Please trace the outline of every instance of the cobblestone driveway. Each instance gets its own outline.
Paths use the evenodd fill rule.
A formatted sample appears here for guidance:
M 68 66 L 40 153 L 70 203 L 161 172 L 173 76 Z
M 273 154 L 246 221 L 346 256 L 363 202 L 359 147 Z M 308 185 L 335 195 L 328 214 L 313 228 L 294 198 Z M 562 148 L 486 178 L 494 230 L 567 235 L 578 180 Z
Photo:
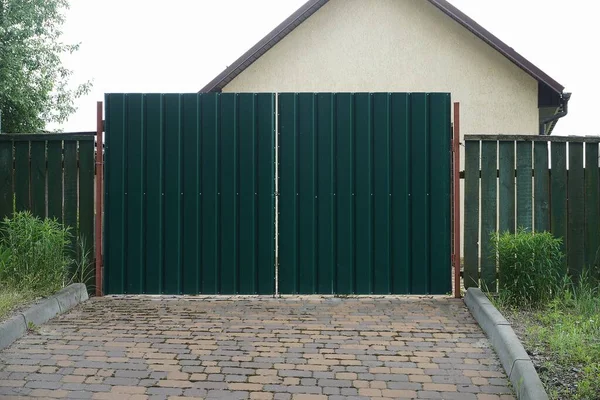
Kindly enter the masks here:
M 92 300 L 43 326 L 39 334 L 30 334 L 0 353 L 0 399 L 15 396 L 47 398 L 54 397 L 108 399 L 179 399 L 181 395 L 190 398 L 266 399 L 365 399 L 369 398 L 484 399 L 513 399 L 506 377 L 486 338 L 461 301 L 444 298 L 360 298 L 338 299 L 334 298 L 234 299 L 103 298 Z

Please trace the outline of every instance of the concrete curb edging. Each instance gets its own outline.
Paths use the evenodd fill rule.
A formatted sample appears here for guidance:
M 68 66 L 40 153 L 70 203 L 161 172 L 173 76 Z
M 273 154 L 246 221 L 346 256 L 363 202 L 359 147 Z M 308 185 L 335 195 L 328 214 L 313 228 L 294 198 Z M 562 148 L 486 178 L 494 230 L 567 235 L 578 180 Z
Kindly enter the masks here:
M 76 283 L 64 288 L 54 295 L 33 306 L 0 324 L 0 350 L 9 346 L 26 333 L 29 323 L 39 326 L 45 323 L 56 316 L 69 310 L 78 304 L 88 299 L 87 287 L 81 283 Z
M 529 400 L 547 400 L 548 396 L 530 358 L 509 323 L 493 305 L 482 291 L 478 288 L 469 288 L 464 299 L 465 303 L 491 342 L 512 384 L 518 399 Z

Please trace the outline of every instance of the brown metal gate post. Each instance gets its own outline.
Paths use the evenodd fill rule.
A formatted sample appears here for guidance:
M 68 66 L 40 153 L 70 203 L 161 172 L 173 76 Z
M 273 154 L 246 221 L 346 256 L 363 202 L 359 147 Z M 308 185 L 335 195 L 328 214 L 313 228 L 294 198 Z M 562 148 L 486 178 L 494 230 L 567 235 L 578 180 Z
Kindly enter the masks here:
M 102 286 L 102 231 L 103 209 L 102 205 L 103 195 L 103 133 L 104 129 L 103 116 L 103 102 L 97 102 L 97 121 L 96 144 L 96 203 L 95 226 L 95 243 L 96 269 L 95 273 L 96 293 L 98 297 L 103 295 Z
M 455 298 L 461 298 L 460 271 L 460 225 L 461 221 L 460 216 L 460 103 L 456 102 L 454 105 L 453 143 L 452 149 L 453 153 L 453 216 L 454 214 L 453 223 L 453 246 L 454 252 L 453 256 L 454 276 L 454 288 Z

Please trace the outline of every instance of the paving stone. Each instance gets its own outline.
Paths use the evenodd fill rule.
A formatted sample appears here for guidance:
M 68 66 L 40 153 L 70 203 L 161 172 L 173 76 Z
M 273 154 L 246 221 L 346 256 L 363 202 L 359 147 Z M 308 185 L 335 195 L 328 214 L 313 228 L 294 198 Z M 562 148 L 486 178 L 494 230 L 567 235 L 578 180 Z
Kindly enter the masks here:
M 84 384 L 70 383 L 66 383 L 62 385 L 63 389 L 74 391 L 78 391 L 101 392 L 108 392 L 111 390 L 111 386 L 107 385 L 99 384 Z
M 65 375 L 61 380 L 66 383 L 82 383 L 85 381 L 86 377 L 87 376 L 69 375 Z
M 206 389 L 201 389 L 191 388 L 193 389 L 188 389 L 184 390 L 183 395 L 186 397 L 194 397 L 201 398 L 205 397 L 208 392 Z
M 95 394 L 91 392 L 73 391 L 67 391 L 67 393 L 64 398 L 71 399 L 91 399 L 94 395 Z M 103 393 L 105 392 L 101 392 L 99 393 Z
M 50 381 L 30 381 L 25 384 L 25 387 L 33 389 L 58 389 L 62 386 L 62 382 Z
M 51 398 L 48 393 L 74 398 L 124 399 L 213 398 L 232 398 L 265 400 L 322 399 L 410 398 L 481 399 L 507 400 L 513 397 L 508 381 L 485 336 L 461 302 L 443 297 L 427 299 L 411 298 L 258 298 L 146 298 L 126 296 L 121 298 L 95 298 L 79 306 L 77 310 L 57 317 L 44 326 L 45 336 L 25 336 L 0 353 L 0 396 L 33 396 Z
M 142 387 L 134 386 L 113 386 L 111 389 L 112 394 L 113 393 L 128 394 L 143 394 L 146 392 L 146 388 Z
M 352 386 L 352 382 L 347 380 L 329 379 L 320 379 L 318 382 L 318 386 L 327 387 L 327 386 L 336 387 L 350 387 Z
M 195 388 L 211 390 L 213 389 L 218 390 L 226 389 L 229 385 L 225 382 L 216 382 L 202 381 L 201 381 L 193 383 Z
M 312 372 L 308 371 L 300 370 L 279 370 L 278 372 L 279 376 L 286 377 L 310 377 L 312 376 Z
M 60 381 L 63 377 L 63 375 L 55 374 L 43 374 L 35 373 L 33 374 L 28 374 L 26 378 L 25 377 L 26 380 L 35 381 Z
M 244 400 L 249 398 L 250 394 L 247 392 L 240 391 L 218 390 L 212 390 L 207 393 L 206 399 L 223 399 L 240 400 Z
M 114 373 L 115 377 L 120 378 L 135 378 L 142 379 L 147 378 L 151 375 L 149 371 L 127 370 L 119 370 Z
M 339 387 L 323 387 L 323 394 L 330 396 L 331 395 L 340 395 L 341 392 Z
M 418 391 L 417 396 L 421 399 L 443 399 L 442 395 L 440 392 L 434 391 Z
M 104 379 L 104 383 L 108 385 L 117 386 L 135 386 L 139 384 L 139 379 L 133 378 L 113 377 L 109 377 Z
M 68 393 L 67 391 L 63 390 L 54 390 L 40 389 L 36 389 L 29 393 L 30 397 L 47 398 L 65 398 Z
M 183 389 L 178 388 L 156 387 L 149 387 L 146 392 L 147 394 L 156 395 L 174 396 L 178 396 L 182 394 L 183 393 Z

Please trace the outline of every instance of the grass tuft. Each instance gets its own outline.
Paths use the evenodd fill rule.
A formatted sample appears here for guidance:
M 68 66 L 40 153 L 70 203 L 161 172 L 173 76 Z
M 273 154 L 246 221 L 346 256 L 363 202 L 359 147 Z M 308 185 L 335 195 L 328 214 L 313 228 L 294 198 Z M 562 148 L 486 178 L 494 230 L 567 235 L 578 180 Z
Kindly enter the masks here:
M 557 295 L 564 282 L 565 270 L 563 262 L 564 256 L 561 250 L 562 240 L 554 238 L 549 232 L 537 233 L 529 232 L 525 230 L 520 230 L 514 234 L 508 232 L 500 235 L 495 233 L 492 236 L 492 246 L 496 249 L 494 253 L 497 259 L 499 279 L 499 300 L 508 305 L 535 308 L 546 304 Z
M 69 266 L 72 262 L 69 253 L 70 235 L 69 230 L 55 220 L 48 219 L 42 220 L 27 212 L 15 212 L 12 217 L 3 221 L 0 230 L 0 318 L 4 317 L 16 307 L 40 297 L 52 294 L 64 287 L 69 281 Z
M 28 302 L 34 299 L 35 295 L 33 293 L 4 287 L 0 285 L 0 320 L 4 317 L 15 308 L 20 305 Z
M 6 287 L 33 291 L 41 295 L 47 295 L 55 292 L 64 286 L 67 281 L 68 273 L 68 267 L 72 262 L 67 255 L 70 235 L 69 230 L 54 220 L 48 219 L 42 220 L 27 212 L 16 212 L 11 219 L 5 219 L 3 223 L 1 249 L 2 259 L 0 263 L 0 280 Z
M 69 283 L 81 283 L 86 284 L 88 291 L 93 293 L 95 289 L 95 267 L 90 247 L 87 243 L 85 237 L 78 237 L 77 243 L 71 278 Z

